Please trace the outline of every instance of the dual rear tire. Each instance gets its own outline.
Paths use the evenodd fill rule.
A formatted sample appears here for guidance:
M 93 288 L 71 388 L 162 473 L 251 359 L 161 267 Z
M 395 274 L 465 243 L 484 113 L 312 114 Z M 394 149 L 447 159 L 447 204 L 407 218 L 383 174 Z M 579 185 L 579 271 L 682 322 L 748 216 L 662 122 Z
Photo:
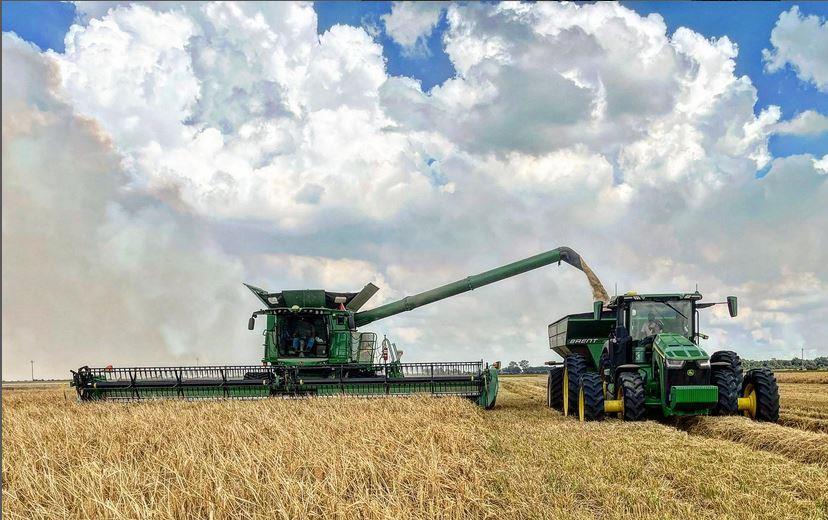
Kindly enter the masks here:
M 565 359 L 563 366 L 553 367 L 549 373 L 547 385 L 547 406 L 560 411 L 565 415 L 575 415 L 582 421 L 600 420 L 604 419 L 604 402 L 603 383 L 599 374 L 588 371 L 588 362 L 582 355 L 572 354 Z

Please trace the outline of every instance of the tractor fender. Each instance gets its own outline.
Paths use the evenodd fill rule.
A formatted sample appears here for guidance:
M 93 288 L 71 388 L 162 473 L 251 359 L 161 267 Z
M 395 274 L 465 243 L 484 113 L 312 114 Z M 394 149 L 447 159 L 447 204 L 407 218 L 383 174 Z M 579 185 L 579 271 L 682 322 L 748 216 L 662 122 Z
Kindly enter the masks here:
M 614 383 L 617 385 L 621 374 L 628 372 L 633 372 L 637 373 L 642 366 L 638 364 L 624 364 L 615 368 L 613 378 Z

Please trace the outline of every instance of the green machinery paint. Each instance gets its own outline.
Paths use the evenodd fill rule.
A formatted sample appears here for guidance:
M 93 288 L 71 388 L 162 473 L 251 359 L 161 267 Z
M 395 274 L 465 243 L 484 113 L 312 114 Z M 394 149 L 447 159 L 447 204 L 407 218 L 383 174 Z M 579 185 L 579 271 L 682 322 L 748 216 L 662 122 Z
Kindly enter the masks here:
M 266 307 L 253 313 L 248 326 L 253 331 L 257 318 L 264 317 L 264 353 L 261 366 L 234 366 L 95 368 L 83 367 L 73 373 L 73 383 L 81 400 L 117 399 L 126 400 L 153 398 L 215 399 L 222 398 L 258 398 L 276 396 L 328 396 L 333 395 L 392 396 L 425 393 L 436 395 L 457 395 L 469 398 L 486 408 L 494 407 L 498 389 L 497 369 L 481 362 L 403 363 L 395 344 L 383 338 L 381 362 L 377 358 L 377 336 L 372 332 L 358 332 L 358 327 L 542 267 L 563 261 L 581 270 L 586 274 L 595 295 L 601 297 L 606 294 L 594 274 L 576 252 L 566 247 L 561 247 L 365 311 L 359 310 L 379 289 L 368 283 L 358 294 L 320 290 L 288 290 L 272 292 L 246 285 Z
M 739 355 L 731 351 L 719 351 L 709 355 L 698 343 L 699 338 L 707 338 L 699 330 L 699 311 L 717 303 L 701 303 L 702 294 L 690 293 L 639 295 L 633 292 L 612 298 L 604 308 L 598 301 L 594 312 L 568 315 L 548 326 L 550 348 L 565 359 L 562 365 L 550 369 L 547 387 L 548 405 L 585 420 L 600 419 L 607 413 L 618 413 L 626 420 L 640 420 L 650 413 L 664 417 L 713 414 L 722 415 L 742 413 L 758 420 L 774 421 L 778 419 L 779 402 L 778 387 L 771 371 L 758 368 L 743 374 Z M 732 317 L 737 315 L 737 299 L 729 296 L 726 302 Z

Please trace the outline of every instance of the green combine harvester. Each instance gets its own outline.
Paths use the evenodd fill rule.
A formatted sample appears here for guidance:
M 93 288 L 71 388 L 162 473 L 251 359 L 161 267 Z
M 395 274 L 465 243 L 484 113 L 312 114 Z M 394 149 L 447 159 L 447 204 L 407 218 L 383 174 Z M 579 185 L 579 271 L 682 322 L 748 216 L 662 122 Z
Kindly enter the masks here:
M 630 293 L 612 298 L 605 308 L 602 301 L 596 301 L 593 312 L 569 315 L 548 326 L 550 348 L 564 359 L 563 363 L 555 363 L 548 376 L 547 405 L 569 415 L 576 415 L 581 420 L 601 420 L 608 414 L 618 414 L 624 421 L 638 421 L 649 415 L 667 417 L 701 415 L 733 415 L 741 413 L 755 420 L 777 422 L 779 414 L 779 393 L 774 374 L 769 368 L 756 368 L 743 373 L 739 355 L 731 351 L 718 351 L 710 355 L 698 345 L 699 338 L 708 339 L 699 330 L 699 310 L 718 304 L 727 304 L 731 318 L 737 316 L 737 299 L 731 295 L 726 302 L 700 303 L 702 295 L 697 292 L 686 294 L 657 294 L 641 295 Z
M 377 346 L 377 335 L 372 332 L 358 332 L 358 327 L 493 283 L 549 264 L 565 262 L 585 272 L 594 288 L 597 279 L 578 254 L 569 248 L 562 247 L 366 311 L 360 310 L 379 289 L 369 282 L 359 293 L 345 293 L 320 290 L 288 290 L 273 293 L 247 284 L 266 308 L 253 312 L 247 328 L 254 331 L 256 318 L 266 319 L 264 334 L 264 355 L 261 366 L 214 366 L 103 368 L 84 367 L 72 372 L 73 384 L 81 401 L 108 400 L 134 400 L 164 398 L 197 399 L 250 399 L 257 398 L 350 395 L 361 396 L 401 396 L 419 394 L 464 396 L 488 409 L 494 406 L 498 389 L 498 367 L 476 362 L 402 363 L 395 344 L 385 339 Z

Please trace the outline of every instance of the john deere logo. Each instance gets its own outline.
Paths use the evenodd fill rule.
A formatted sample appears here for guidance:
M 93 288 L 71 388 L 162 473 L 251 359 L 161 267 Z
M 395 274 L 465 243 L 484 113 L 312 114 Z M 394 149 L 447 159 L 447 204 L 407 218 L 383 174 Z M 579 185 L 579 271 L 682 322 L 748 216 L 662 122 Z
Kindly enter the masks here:
M 688 377 L 691 377 L 695 375 L 695 370 L 693 369 L 688 369 L 686 373 Z

